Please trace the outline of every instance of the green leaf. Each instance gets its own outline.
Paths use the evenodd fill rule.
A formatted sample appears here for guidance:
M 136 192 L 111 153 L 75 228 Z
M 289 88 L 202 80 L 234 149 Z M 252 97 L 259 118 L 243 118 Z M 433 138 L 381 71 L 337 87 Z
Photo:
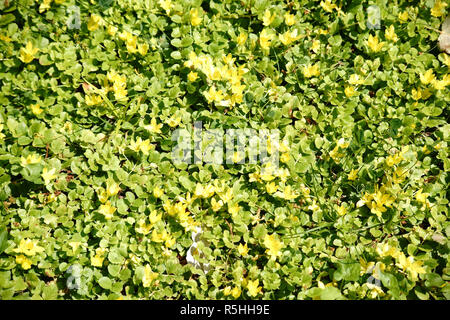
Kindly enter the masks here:
M 0 254 L 2 254 L 7 247 L 8 233 L 6 227 L 4 227 L 0 229 Z
M 107 277 L 103 277 L 98 280 L 98 284 L 104 289 L 108 289 L 107 290 L 111 289 L 112 283 L 112 281 Z

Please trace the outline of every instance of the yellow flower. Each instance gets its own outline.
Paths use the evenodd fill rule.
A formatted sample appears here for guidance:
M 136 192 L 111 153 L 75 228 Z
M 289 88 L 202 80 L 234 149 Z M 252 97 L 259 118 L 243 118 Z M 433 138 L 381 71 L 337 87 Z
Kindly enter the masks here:
M 26 166 L 30 164 L 34 164 L 42 162 L 41 161 L 41 156 L 39 156 L 36 154 L 29 154 L 25 159 L 22 155 L 21 160 L 21 164 L 22 166 Z
M 159 5 L 160 3 L 161 8 L 165 10 L 167 15 L 169 14 L 171 9 L 172 9 L 173 5 L 172 1 L 170 0 L 159 0 Z
M 107 33 L 112 36 L 114 36 L 118 30 L 118 28 L 114 26 L 110 25 L 109 25 L 107 29 Z
M 436 79 L 432 81 L 433 86 L 435 89 L 436 90 L 444 90 L 447 85 L 447 81 L 445 80 L 436 80 Z
M 239 212 L 241 208 L 240 207 L 237 202 L 232 204 L 228 204 L 228 211 L 232 216 L 236 216 Z
M 421 74 L 420 75 L 420 79 L 422 83 L 426 85 L 432 82 L 435 78 L 434 74 L 432 69 L 428 69 L 425 73 Z
M 405 178 L 405 173 L 402 168 L 398 167 L 394 172 L 393 174 L 392 181 L 397 184 L 402 183 Z
M 409 16 L 407 11 L 402 12 L 404 13 L 400 13 L 398 14 L 398 18 L 400 22 L 401 23 L 405 23 L 408 19 Z
M 275 260 L 278 257 L 282 255 L 281 249 L 283 248 L 283 243 L 274 235 L 266 235 L 264 239 L 264 244 L 267 248 L 266 252 L 271 258 Z
M 222 90 L 216 90 L 215 86 L 211 86 L 209 90 L 210 91 L 206 91 L 203 93 L 208 102 L 209 103 L 222 101 L 224 97 Z
M 41 175 L 44 180 L 44 181 L 46 185 L 50 183 L 50 181 L 56 178 L 58 178 L 57 177 L 56 173 L 55 175 L 56 169 L 54 168 L 50 170 L 49 171 L 47 167 L 44 167 Z
M 290 154 L 288 153 L 282 153 L 282 155 L 280 157 L 280 161 L 284 163 L 287 163 L 290 159 Z
M 343 205 L 339 206 L 336 209 L 337 212 L 339 216 L 343 216 L 344 215 L 347 213 L 347 210 L 345 206 Z
M 136 232 L 146 235 L 148 234 L 153 226 L 152 224 L 146 224 L 144 220 L 140 220 L 136 228 Z
M 248 250 L 248 248 L 247 244 L 241 245 L 243 244 L 239 244 L 237 248 L 239 254 L 243 256 L 247 256 L 249 248 Z
M 91 15 L 88 21 L 87 27 L 89 31 L 94 31 L 99 28 L 99 27 L 102 22 L 102 18 L 98 15 L 94 14 L 92 15 Z
M 16 263 L 21 265 L 21 267 L 25 270 L 31 269 L 32 261 L 25 256 L 23 255 L 19 255 L 17 256 L 16 257 Z
M 426 273 L 425 269 L 422 266 L 423 262 L 421 261 L 415 261 L 414 257 L 410 255 L 407 259 L 404 254 L 401 254 L 398 258 L 396 265 L 404 270 L 409 272 L 413 281 L 417 281 L 418 279 L 418 274 L 422 274 Z
M 232 200 L 233 196 L 233 191 L 230 187 L 226 192 L 223 192 L 219 193 L 219 197 L 223 200 L 224 204 L 225 204 Z
M 382 213 L 386 211 L 386 207 L 391 207 L 391 205 L 394 201 L 395 199 L 390 196 L 389 194 L 385 194 L 379 190 L 377 192 L 373 194 L 373 200 L 369 205 L 372 213 L 376 214 L 379 217 L 381 217 Z
M 162 214 L 163 213 L 159 213 L 155 210 L 154 210 L 150 213 L 149 217 L 150 223 L 153 224 L 154 224 L 161 220 Z
M 450 55 L 448 55 L 445 53 L 443 53 L 444 59 L 443 63 L 448 67 L 450 67 Z
M 233 163 L 237 163 L 241 161 L 243 158 L 243 156 L 241 152 L 234 152 L 232 156 L 232 159 Z
M 304 66 L 303 73 L 306 78 L 311 78 L 311 77 L 320 75 L 319 65 L 317 64 L 313 65 L 309 65 L 305 67 Z
M 202 20 L 198 15 L 198 9 L 194 8 L 190 10 L 190 19 L 192 26 L 197 26 L 201 24 Z
M 152 271 L 149 265 L 147 264 L 144 269 L 144 275 L 142 280 L 143 286 L 144 287 L 149 287 L 153 281 L 157 278 L 159 274 Z
M 47 10 L 50 9 L 50 5 L 52 1 L 53 0 L 43 0 L 40 6 L 39 7 L 39 13 L 42 13 Z
M 44 248 L 39 246 L 37 243 L 37 240 L 33 240 L 26 238 L 21 240 L 17 249 L 12 250 L 17 253 L 22 253 L 28 256 L 34 256 L 36 253 L 40 253 L 44 251 Z
M 152 144 L 151 144 L 149 139 L 145 139 L 147 140 L 143 140 L 140 145 L 140 150 L 144 155 L 148 155 L 150 150 L 154 149 L 155 146 Z
M 379 40 L 377 36 L 375 36 L 369 35 L 369 38 L 367 43 L 370 49 L 374 52 L 378 52 L 381 50 L 385 43 L 383 42 L 379 42 Z
M 100 95 L 87 95 L 86 94 L 85 99 L 86 104 L 90 106 L 99 104 L 103 101 Z
M 213 196 L 215 192 L 215 188 L 213 185 L 209 185 L 203 186 L 202 184 L 198 183 L 197 183 L 195 191 L 195 196 L 204 198 L 208 198 Z
M 223 206 L 223 202 L 222 200 L 216 201 L 213 197 L 211 201 L 211 206 L 214 212 L 215 212 L 219 211 L 222 207 Z
M 241 294 L 241 289 L 239 287 L 235 287 L 231 290 L 231 294 L 235 299 L 239 298 L 239 297 Z
M 251 280 L 249 280 L 247 284 L 247 288 L 249 296 L 254 297 L 258 295 L 261 291 L 263 289 L 259 286 L 259 281 L 258 279 L 253 281 Z
M 415 196 L 416 200 L 424 204 L 426 204 L 427 200 L 427 198 L 429 195 L 429 193 L 422 193 L 422 189 L 423 191 L 422 187 L 420 190 L 418 190 Z
M 356 74 L 352 74 L 349 78 L 348 82 L 353 85 L 362 84 L 364 83 L 364 80 L 359 78 L 359 75 Z
M 390 27 L 385 30 L 385 36 L 387 40 L 392 40 L 390 41 L 397 42 L 398 40 L 398 38 L 395 32 L 395 30 L 394 25 L 391 25 Z
M 325 11 L 330 12 L 332 12 L 333 9 L 337 9 L 337 8 L 336 4 L 332 3 L 331 0 L 320 1 L 320 5 Z
M 274 20 L 276 16 L 275 13 L 271 13 L 270 10 L 266 10 L 264 13 L 263 20 L 263 25 L 265 26 L 269 26 Z
M 198 73 L 196 72 L 191 71 L 188 75 L 188 80 L 191 82 L 193 82 L 197 80 L 198 78 Z
M 263 50 L 267 50 L 270 48 L 272 39 L 272 35 L 268 33 L 266 29 L 263 29 L 261 33 L 260 34 L 259 40 L 261 47 Z
M 275 193 L 278 189 L 278 185 L 275 184 L 275 182 L 271 182 L 271 183 L 266 184 L 266 191 L 270 194 Z
M 320 41 L 316 39 L 315 41 L 314 39 L 311 47 L 311 50 L 316 53 L 317 53 L 317 52 L 320 48 Z
M 352 169 L 348 175 L 348 180 L 353 181 L 357 179 L 358 171 L 357 169 Z
M 344 92 L 347 97 L 351 97 L 356 94 L 355 89 L 353 86 L 346 86 Z
M 147 54 L 149 47 L 150 46 L 146 43 L 142 43 L 144 44 L 138 44 L 138 52 L 143 56 L 145 56 Z
M 36 53 L 40 50 L 38 48 L 34 48 L 32 43 L 30 42 L 32 41 L 28 41 L 24 49 L 23 46 L 20 50 L 20 54 L 19 58 L 22 62 L 27 63 L 31 62 L 35 57 Z
M 158 125 L 155 118 L 152 118 L 149 125 L 145 125 L 144 128 L 149 131 L 156 134 L 161 133 L 161 130 L 160 130 L 163 125 L 162 123 Z
M 421 98 L 421 91 L 419 87 L 416 91 L 416 89 L 412 89 L 412 98 L 417 101 L 418 100 Z
M 431 15 L 436 16 L 434 17 L 439 17 L 445 14 L 445 8 L 447 5 L 447 3 L 443 2 L 439 1 L 441 0 L 436 0 L 434 5 L 432 9 L 431 10 Z
M 153 192 L 153 196 L 156 198 L 160 198 L 164 193 L 164 191 L 157 186 L 155 188 L 154 186 Z
M 104 215 L 107 220 L 111 219 L 113 217 L 113 213 L 117 210 L 116 209 L 115 207 L 111 205 L 110 201 L 108 201 L 104 204 L 100 205 L 99 212 L 100 213 Z
M 42 113 L 43 111 L 40 106 L 39 104 L 32 104 L 34 105 L 30 105 L 31 110 L 33 114 L 38 115 Z
M 380 256 L 381 257 L 386 257 L 390 256 L 396 258 L 402 253 L 395 247 L 390 246 L 388 243 L 383 243 L 385 244 L 378 244 L 376 251 Z
M 1 35 L 0 33 L 0 40 L 2 40 L 6 42 L 11 42 L 12 40 L 11 38 L 5 35 Z
M 285 22 L 286 25 L 291 26 L 294 24 L 295 24 L 295 17 L 294 15 L 287 12 L 284 16 Z
M 114 182 L 107 185 L 107 189 L 106 189 L 108 197 L 114 196 L 115 195 L 120 191 L 120 185 Z
M 238 287 L 234 287 L 232 290 L 230 286 L 227 286 L 223 291 L 225 296 L 232 295 L 236 300 L 241 294 L 241 289 Z
M 237 38 L 236 37 L 236 41 L 239 46 L 243 46 L 245 43 L 247 39 L 248 35 L 245 33 L 241 32 Z
M 91 265 L 95 267 L 102 267 L 103 262 L 105 258 L 103 255 L 105 254 L 106 250 L 107 249 L 101 248 L 97 248 L 96 250 L 96 254 L 93 256 L 91 256 Z
M 127 39 L 126 38 L 126 43 L 127 51 L 130 53 L 136 53 L 138 51 L 137 46 L 137 36 L 132 35 L 132 36 Z M 147 49 L 148 51 L 148 48 Z
M 390 167 L 391 167 L 398 164 L 399 163 L 403 160 L 404 160 L 403 156 L 401 152 L 397 153 L 393 155 L 390 155 L 386 160 L 386 164 Z
M 285 45 L 288 45 L 294 42 L 302 37 L 302 36 L 297 34 L 297 29 L 293 30 L 295 31 L 289 31 L 289 30 L 279 36 L 280 41 Z

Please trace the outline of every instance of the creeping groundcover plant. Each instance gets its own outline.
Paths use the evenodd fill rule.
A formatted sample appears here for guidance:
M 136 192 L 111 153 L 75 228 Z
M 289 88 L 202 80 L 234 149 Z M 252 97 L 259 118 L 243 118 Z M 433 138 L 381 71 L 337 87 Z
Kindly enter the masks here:
M 277 299 L 403 299 L 446 300 L 450 298 L 449 225 L 449 146 L 450 56 L 449 3 L 444 0 L 401 1 L 261 0 L 0 0 L 0 299 Z

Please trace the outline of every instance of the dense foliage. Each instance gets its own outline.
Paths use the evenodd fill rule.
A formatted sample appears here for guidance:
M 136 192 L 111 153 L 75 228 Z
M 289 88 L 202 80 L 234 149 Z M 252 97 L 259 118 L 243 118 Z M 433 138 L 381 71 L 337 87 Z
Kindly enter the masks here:
M 440 299 L 450 298 L 449 276 L 448 169 L 450 56 L 438 49 L 438 37 L 449 6 L 442 0 L 403 1 L 233 0 L 217 1 L 187 0 L 103 0 L 99 1 L 49 0 L 0 0 L 0 299 Z M 202 121 L 204 129 L 227 128 L 279 129 L 280 167 L 262 174 L 262 164 L 175 164 L 171 158 L 174 129 L 192 129 L 194 121 Z M 380 21 L 369 21 L 367 9 L 373 4 L 380 14 Z

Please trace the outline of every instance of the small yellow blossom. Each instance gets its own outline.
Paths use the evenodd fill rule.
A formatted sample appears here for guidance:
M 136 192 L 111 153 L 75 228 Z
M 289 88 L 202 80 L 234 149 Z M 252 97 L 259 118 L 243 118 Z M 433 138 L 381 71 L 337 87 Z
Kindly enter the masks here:
M 281 249 L 283 248 L 283 243 L 279 240 L 277 236 L 273 234 L 274 235 L 266 235 L 264 239 L 264 244 L 267 248 L 266 252 L 271 258 L 275 260 L 278 257 L 282 255 Z
M 30 106 L 31 110 L 33 114 L 38 115 L 42 113 L 43 112 L 43 108 L 42 110 L 39 104 L 33 104 L 31 105 Z
M 161 122 L 161 124 L 157 124 L 156 118 L 152 118 L 149 125 L 145 125 L 144 128 L 152 133 L 156 133 L 157 134 L 161 133 L 161 129 L 163 125 Z
M 266 191 L 270 194 L 275 193 L 278 189 L 278 185 L 274 183 L 276 182 L 273 182 L 266 184 Z
M 201 24 L 202 20 L 203 19 L 198 16 L 198 9 L 196 8 L 194 8 L 190 10 L 190 21 L 192 26 L 197 26 Z
M 157 186 L 153 188 L 153 196 L 156 198 L 160 198 L 164 193 L 164 191 L 160 188 Z
M 398 38 L 395 32 L 395 30 L 394 25 L 391 25 L 390 27 L 385 30 L 385 35 L 386 39 L 391 41 L 396 42 L 398 41 Z
M 271 34 L 270 35 L 266 29 L 262 29 L 264 30 L 260 33 L 259 41 L 262 49 L 264 50 L 268 50 L 270 47 L 273 36 Z
M 42 157 L 37 155 L 38 154 L 29 154 L 25 159 L 22 155 L 21 160 L 21 165 L 25 167 L 26 166 L 30 164 L 36 164 L 41 162 Z
M 403 12 L 398 14 L 398 18 L 400 22 L 401 23 L 405 23 L 407 21 L 409 16 L 407 11 L 405 11 Z
M 23 255 L 19 255 L 17 256 L 16 257 L 16 263 L 21 265 L 21 267 L 25 270 L 27 270 L 31 268 L 32 262 L 30 259 Z
M 87 27 L 90 32 L 94 31 L 97 29 L 98 29 L 102 22 L 102 18 L 98 15 L 94 14 L 92 15 L 91 15 L 88 21 Z
M 261 293 L 262 288 L 259 285 L 259 281 L 258 279 L 253 281 L 251 280 L 249 280 L 247 284 L 247 288 L 249 296 L 254 297 Z
M 348 175 L 348 180 L 353 181 L 357 179 L 358 174 L 358 170 L 356 169 L 352 169 Z
M 316 65 L 309 65 L 304 67 L 303 72 L 304 76 L 307 78 L 311 78 L 311 77 L 320 75 L 319 64 L 314 64 Z
M 104 215 L 107 220 L 110 220 L 113 216 L 113 214 L 116 210 L 117 209 L 113 206 L 111 204 L 108 200 L 105 204 L 100 205 L 99 212 L 100 213 Z
M 330 0 L 320 1 L 320 6 L 326 11 L 331 13 L 334 10 L 332 9 L 337 9 L 337 8 L 336 4 L 332 3 L 332 1 Z
M 17 249 L 12 250 L 17 253 L 22 253 L 28 256 L 33 256 L 37 253 L 40 253 L 44 251 L 44 247 L 39 246 L 37 240 L 33 240 L 26 238 L 21 240 Z
M 355 88 L 352 86 L 346 86 L 344 90 L 344 92 L 347 97 L 351 97 L 356 94 Z
M 269 26 L 274 20 L 276 16 L 276 14 L 275 13 L 271 13 L 270 10 L 266 10 L 264 13 L 263 20 L 263 25 L 265 26 Z
M 111 36 L 113 36 L 117 33 L 118 29 L 117 27 L 110 25 L 109 25 L 107 29 L 107 33 Z
M 99 104 L 103 101 L 100 95 L 86 95 L 85 97 L 85 101 L 88 106 L 98 105 Z
M 442 0 L 436 0 L 432 9 L 431 10 L 431 15 L 437 17 L 439 17 L 445 14 L 445 8 L 448 4 L 445 2 L 440 1 Z
M 30 41 L 28 41 L 25 47 L 20 49 L 20 53 L 19 58 L 22 62 L 26 63 L 30 63 L 35 57 L 36 53 L 40 50 L 38 48 L 34 48 L 32 42 Z
M 195 82 L 198 78 L 198 73 L 193 71 L 191 71 L 188 75 L 188 80 L 191 82 Z
M 367 43 L 370 49 L 374 52 L 378 52 L 381 50 L 385 43 L 383 42 L 379 42 L 378 36 L 375 36 L 369 35 L 369 39 L 368 39 Z
M 44 181 L 46 185 L 50 183 L 50 181 L 58 177 L 57 176 L 55 173 L 57 169 L 53 168 L 50 170 L 49 171 L 47 167 L 44 167 L 41 175 L 44 180 Z
M 152 271 L 149 265 L 147 264 L 144 269 L 144 275 L 142 279 L 143 287 L 149 287 L 153 281 L 157 278 L 159 274 Z
M 420 78 L 421 82 L 425 85 L 430 84 L 435 78 L 435 77 L 433 73 L 433 69 L 428 69 L 425 73 L 421 74 L 420 73 Z
M 285 21 L 284 19 L 286 25 L 289 26 L 293 26 L 291 25 L 295 24 L 295 17 L 294 15 L 287 12 L 288 13 L 285 13 L 284 17 Z
M 247 244 L 241 245 L 243 244 L 239 244 L 237 248 L 239 254 L 243 256 L 247 256 L 249 248 L 248 250 L 248 248 Z
M 248 37 L 249 36 L 245 33 L 241 32 L 237 38 L 236 37 L 236 41 L 239 46 L 243 46 L 245 43 Z

